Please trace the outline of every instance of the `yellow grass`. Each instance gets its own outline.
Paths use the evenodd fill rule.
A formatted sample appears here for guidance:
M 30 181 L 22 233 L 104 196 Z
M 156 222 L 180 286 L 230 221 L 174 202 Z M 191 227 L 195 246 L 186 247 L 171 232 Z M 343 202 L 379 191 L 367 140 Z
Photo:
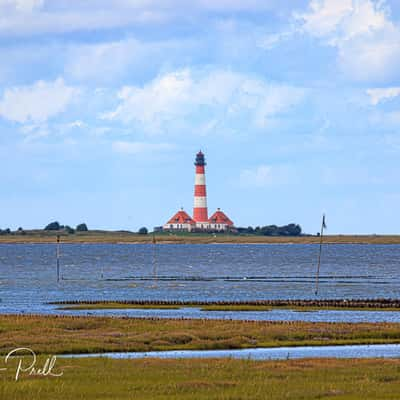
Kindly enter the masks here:
M 400 343 L 400 324 L 392 323 L 331 323 L 247 321 L 212 320 L 153 319 L 97 317 L 23 316 L 4 315 L 0 317 L 0 354 L 5 354 L 15 347 L 30 347 L 38 353 L 78 353 L 124 351 L 139 351 L 185 349 L 223 349 L 236 348 L 343 344 Z

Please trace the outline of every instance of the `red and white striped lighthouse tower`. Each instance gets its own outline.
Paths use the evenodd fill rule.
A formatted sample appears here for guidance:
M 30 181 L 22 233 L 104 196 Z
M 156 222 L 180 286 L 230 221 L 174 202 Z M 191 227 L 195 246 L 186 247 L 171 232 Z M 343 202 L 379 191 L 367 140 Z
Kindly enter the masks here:
M 208 223 L 208 216 L 206 191 L 205 170 L 205 164 L 206 166 L 204 155 L 200 150 L 196 155 L 195 164 L 196 170 L 195 178 L 194 201 L 193 218 L 196 223 Z

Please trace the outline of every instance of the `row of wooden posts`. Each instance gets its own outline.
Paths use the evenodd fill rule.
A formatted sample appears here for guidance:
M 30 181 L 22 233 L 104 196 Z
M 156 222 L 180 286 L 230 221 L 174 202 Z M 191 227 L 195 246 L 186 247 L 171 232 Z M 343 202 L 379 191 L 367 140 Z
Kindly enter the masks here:
M 287 306 L 300 307 L 326 307 L 349 308 L 400 308 L 400 299 L 373 298 L 369 299 L 342 299 L 338 300 L 332 299 L 310 300 L 299 299 L 287 300 L 266 300 L 244 301 L 195 301 L 163 300 L 77 300 L 68 300 L 48 303 L 54 305 L 70 305 L 89 304 L 93 305 L 100 304 L 110 304 L 114 303 L 128 305 L 130 304 L 144 306 L 148 305 L 163 306 L 187 306 L 191 305 L 206 306 L 260 306 L 283 307 Z

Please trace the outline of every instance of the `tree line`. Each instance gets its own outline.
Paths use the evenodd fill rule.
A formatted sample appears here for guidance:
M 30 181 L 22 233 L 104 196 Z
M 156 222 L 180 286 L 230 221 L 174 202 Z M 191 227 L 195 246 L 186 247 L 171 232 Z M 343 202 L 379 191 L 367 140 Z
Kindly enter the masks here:
M 251 226 L 234 228 L 231 233 L 254 235 L 275 236 L 300 236 L 302 233 L 301 225 L 292 223 L 291 224 L 280 226 L 275 225 L 259 226 L 253 227 Z M 86 223 L 82 223 L 73 228 L 68 225 L 61 225 L 58 221 L 54 221 L 45 226 L 44 231 L 63 231 L 69 234 L 73 234 L 76 232 L 88 232 L 89 230 Z M 25 230 L 19 226 L 18 230 L 13 232 L 9 228 L 5 229 L 0 229 L 0 235 L 19 234 L 26 234 Z M 145 227 L 141 227 L 137 233 L 145 235 L 149 233 L 148 229 Z
M 88 230 L 86 223 L 82 223 L 77 225 L 75 229 L 71 227 L 68 225 L 62 225 L 57 221 L 55 221 L 50 223 L 43 229 L 46 231 L 59 231 L 63 230 L 67 232 L 68 234 L 72 234 L 76 232 L 87 232 Z
M 74 228 L 68 225 L 62 225 L 57 220 L 46 225 L 43 230 L 46 231 L 64 232 L 68 234 L 73 234 L 76 232 L 89 232 L 87 224 L 83 223 L 79 224 Z M 18 234 L 25 235 L 27 232 L 20 226 L 16 231 L 13 231 L 9 228 L 4 229 L 0 229 L 0 235 L 13 235 Z M 145 235 L 148 234 L 148 229 L 145 227 L 141 227 L 137 233 Z
M 248 228 L 242 227 L 236 228 L 239 234 L 251 234 L 269 236 L 299 236 L 302 234 L 302 230 L 301 226 L 297 224 L 292 223 L 287 225 L 281 226 L 273 225 L 250 227 L 252 226 L 246 227 Z

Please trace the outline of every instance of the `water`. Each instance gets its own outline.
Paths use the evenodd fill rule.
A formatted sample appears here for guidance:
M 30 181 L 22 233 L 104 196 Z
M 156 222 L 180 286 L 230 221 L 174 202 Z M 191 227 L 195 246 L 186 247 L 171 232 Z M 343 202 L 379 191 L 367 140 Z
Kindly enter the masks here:
M 0 244 L 0 312 L 58 312 L 44 303 L 51 301 L 72 300 L 119 300 L 152 299 L 198 301 L 277 299 L 305 299 L 314 298 L 314 284 L 318 245 L 237 245 L 233 244 L 189 245 L 157 244 L 156 251 L 158 281 L 145 279 L 153 278 L 153 246 L 144 244 L 63 244 L 61 248 L 61 282 L 57 285 L 56 274 L 55 244 Z M 323 249 L 319 298 L 374 298 L 379 297 L 398 298 L 400 288 L 400 245 L 326 245 Z M 273 319 L 274 315 L 280 318 L 275 311 L 264 318 Z M 245 320 L 252 314 L 243 313 Z M 144 314 L 143 310 L 130 311 Z M 389 318 L 398 318 L 396 313 Z M 313 318 L 319 318 L 318 314 L 313 314 Z
M 46 307 L 46 314 L 57 314 L 89 316 L 113 316 L 143 318 L 155 317 L 160 318 L 215 319 L 238 320 L 275 321 L 296 321 L 319 322 L 347 322 L 351 323 L 372 322 L 393 322 L 400 323 L 400 312 L 396 311 L 363 311 L 341 310 L 295 311 L 294 310 L 276 309 L 269 311 L 203 311 L 199 308 L 163 309 L 115 309 L 93 310 L 60 310 L 55 307 Z
M 164 351 L 138 352 L 108 353 L 68 355 L 62 356 L 68 358 L 105 357 L 109 358 L 120 359 L 164 358 L 169 359 L 194 358 L 237 358 L 242 359 L 265 360 L 300 359 L 301 358 L 396 358 L 400 357 L 400 344 L 387 344 L 383 345 L 357 345 L 335 346 L 318 346 L 296 347 L 264 348 L 229 350 L 186 350 Z

